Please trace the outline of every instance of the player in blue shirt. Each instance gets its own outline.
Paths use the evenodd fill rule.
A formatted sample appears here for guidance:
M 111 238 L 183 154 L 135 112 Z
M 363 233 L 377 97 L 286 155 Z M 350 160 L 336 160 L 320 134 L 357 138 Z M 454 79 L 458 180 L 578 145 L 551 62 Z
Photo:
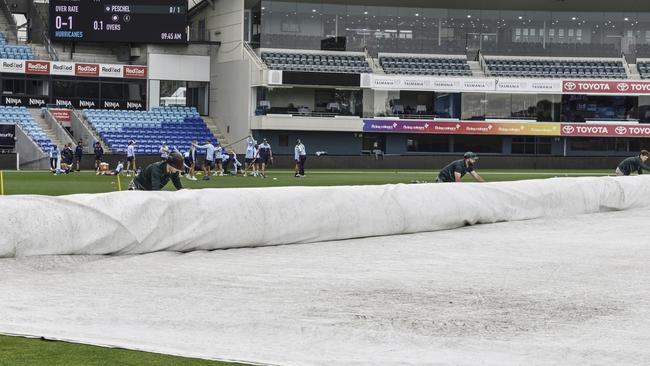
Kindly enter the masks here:
M 100 171 L 100 165 L 102 161 L 103 157 L 104 151 L 100 143 L 101 142 L 96 142 L 94 145 L 95 165 L 97 173 L 98 172 Z
M 268 139 L 263 139 L 262 143 L 259 145 L 258 152 L 258 162 L 261 166 L 260 165 L 261 171 L 261 176 L 266 179 L 266 167 L 272 163 L 273 159 L 272 150 L 270 145 L 267 140 Z

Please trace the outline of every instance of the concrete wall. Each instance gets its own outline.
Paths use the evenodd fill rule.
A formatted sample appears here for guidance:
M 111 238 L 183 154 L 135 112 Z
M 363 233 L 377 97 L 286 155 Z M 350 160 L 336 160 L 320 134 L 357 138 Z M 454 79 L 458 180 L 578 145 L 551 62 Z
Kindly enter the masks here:
M 16 124 L 16 151 L 20 156 L 20 169 L 25 170 L 34 170 L 49 169 L 49 160 L 48 155 L 42 152 L 37 144 L 27 136 L 21 128 Z
M 183 45 L 171 45 L 150 44 L 139 46 L 140 50 L 141 56 L 133 58 L 133 64 L 147 64 L 149 54 L 161 54 L 182 55 L 205 56 L 209 56 L 211 49 L 215 46 L 197 44 Z
M 210 60 L 209 56 L 182 55 L 166 54 L 158 54 L 150 53 L 148 61 L 150 79 L 165 80 L 192 81 L 209 81 L 210 77 Z
M 252 96 L 253 89 L 248 86 L 250 82 L 249 61 L 245 60 L 243 61 L 235 61 L 220 63 L 212 63 L 210 102 L 210 116 L 214 118 L 220 131 L 225 135 L 228 142 L 234 142 L 246 136 L 250 133 L 250 119 L 252 114 L 250 101 Z M 245 148 L 245 141 L 232 146 L 238 152 L 243 152 Z
M 229 0 L 227 1 L 214 1 L 214 9 L 208 6 L 203 12 L 206 22 L 206 28 L 210 36 L 210 41 L 220 41 L 221 45 L 216 53 L 214 61 L 218 63 L 223 62 L 242 60 L 242 48 L 244 25 L 244 0 Z M 198 20 L 200 16 L 194 18 Z
M 193 15 L 191 21 L 195 22 L 205 18 L 206 29 L 210 40 L 221 42 L 220 47 L 210 46 L 210 79 L 209 114 L 215 121 L 219 129 L 229 142 L 237 141 L 248 134 L 250 130 L 250 117 L 252 113 L 252 83 L 253 66 L 248 57 L 244 57 L 243 41 L 244 23 L 244 0 L 230 0 L 226 1 L 214 1 L 214 7 L 207 6 L 199 12 Z M 241 143 L 234 146 L 236 152 L 242 152 L 245 144 Z
M 76 140 L 82 139 L 84 143 L 84 153 L 92 154 L 94 151 L 94 144 L 97 140 L 94 134 L 92 133 L 87 125 L 81 121 L 77 113 L 72 113 L 71 124 L 71 129 L 73 133 Z
M 76 141 L 78 139 L 73 139 L 70 135 L 61 125 L 54 117 L 48 109 L 45 115 L 45 120 L 56 136 L 57 139 L 63 144 L 71 143 L 76 146 Z

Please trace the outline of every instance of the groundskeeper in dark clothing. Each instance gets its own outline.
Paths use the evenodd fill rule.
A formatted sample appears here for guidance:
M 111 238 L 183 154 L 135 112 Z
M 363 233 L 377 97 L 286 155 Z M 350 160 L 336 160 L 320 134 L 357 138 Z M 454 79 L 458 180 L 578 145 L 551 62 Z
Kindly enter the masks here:
M 476 173 L 474 164 L 478 161 L 478 154 L 471 152 L 464 153 L 464 159 L 457 160 L 450 163 L 441 170 L 436 181 L 437 182 L 442 182 L 447 183 L 458 182 L 469 172 L 478 182 L 484 182 L 483 178 Z
M 647 170 L 650 171 L 650 166 L 647 166 L 642 159 L 640 155 L 635 157 L 630 157 L 622 161 L 619 165 L 617 169 L 617 175 L 622 175 L 629 176 L 632 172 L 636 172 L 639 174 L 643 174 L 643 170 Z
M 159 191 L 171 180 L 177 190 L 183 189 L 183 188 L 180 178 L 180 173 L 183 169 L 183 158 L 178 152 L 172 152 L 166 161 L 158 162 L 151 164 L 141 171 L 134 179 L 129 186 L 129 190 Z

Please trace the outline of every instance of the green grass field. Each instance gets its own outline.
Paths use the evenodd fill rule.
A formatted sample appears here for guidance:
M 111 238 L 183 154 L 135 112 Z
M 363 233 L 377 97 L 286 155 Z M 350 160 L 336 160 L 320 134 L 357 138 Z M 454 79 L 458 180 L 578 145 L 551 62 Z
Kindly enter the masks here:
M 202 360 L 120 349 L 91 346 L 71 343 L 47 341 L 39 339 L 16 337 L 0 336 L 0 366 L 140 366 L 165 366 L 169 365 L 180 366 L 237 366 L 242 364 Z
M 218 177 L 212 177 L 210 181 L 202 181 L 200 175 L 198 181 L 192 181 L 182 178 L 183 185 L 190 189 L 213 188 L 271 187 L 288 186 L 325 186 L 348 185 L 367 185 L 409 183 L 416 181 L 434 181 L 438 172 L 430 171 L 382 170 L 316 170 L 308 171 L 305 178 L 293 178 L 293 171 L 283 170 L 269 171 L 268 178 L 234 176 Z M 80 193 L 89 193 L 112 192 L 118 190 L 117 178 L 109 176 L 95 176 L 94 172 L 83 172 L 64 175 L 54 175 L 48 172 L 27 172 L 4 171 L 4 195 L 27 194 L 60 195 Z M 481 170 L 480 174 L 488 181 L 508 181 L 528 179 L 541 179 L 559 176 L 600 176 L 612 174 L 608 171 L 598 170 L 573 170 L 569 171 L 553 170 Z M 123 175 L 120 179 L 121 187 L 124 191 L 131 178 Z M 471 176 L 467 175 L 464 180 L 469 182 L 473 180 Z M 173 186 L 169 184 L 165 189 L 174 190 Z
M 0 365 L 55 366 L 133 365 L 144 366 L 150 365 L 211 366 L 234 366 L 234 364 L 183 358 L 141 352 L 81 345 L 62 342 L 50 342 L 33 339 L 0 336 Z M 269 178 L 243 177 L 214 177 L 209 181 L 192 181 L 182 178 L 183 185 L 191 189 L 212 188 L 303 186 L 367 185 L 409 183 L 415 181 L 433 181 L 437 173 L 433 171 L 379 170 L 311 170 L 305 178 L 293 178 L 293 171 L 277 170 L 269 172 Z M 25 172 L 3 171 L 4 191 L 5 195 L 28 194 L 57 195 L 84 193 L 114 192 L 118 190 L 117 177 L 95 176 L 94 172 L 85 172 L 54 176 L 48 172 Z M 481 170 L 480 174 L 488 181 L 508 181 L 528 179 L 541 179 L 562 176 L 600 176 L 612 174 L 608 171 L 596 170 L 567 171 L 551 170 L 516 170 L 509 171 Z M 120 182 L 124 190 L 131 178 L 122 175 Z M 471 182 L 472 178 L 468 175 L 464 179 Z M 169 184 L 165 189 L 172 190 L 173 186 Z

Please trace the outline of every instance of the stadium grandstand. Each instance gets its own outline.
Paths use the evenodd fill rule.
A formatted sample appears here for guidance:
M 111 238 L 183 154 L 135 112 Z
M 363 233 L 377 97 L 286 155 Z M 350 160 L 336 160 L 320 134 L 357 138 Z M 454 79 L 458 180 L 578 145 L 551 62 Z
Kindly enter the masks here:
M 213 360 L 261 365 L 411 365 L 650 364 L 647 284 L 650 252 L 643 243 L 650 214 L 650 177 L 630 177 L 650 168 L 650 0 L 551 0 L 0 0 L 0 293 L 0 365 L 170 364 L 211 365 Z M 31 337 L 33 349 L 8 342 L 7 338 Z M 168 355 L 200 358 L 174 363 Z M 148 362 L 139 362 L 142 352 L 155 352 Z M 106 347 L 89 351 L 84 344 Z
M 292 141 L 300 137 L 316 151 L 327 151 L 329 158 L 367 155 L 377 149 L 390 156 L 450 155 L 469 149 L 502 156 L 525 155 L 597 156 L 604 154 L 625 155 L 647 145 L 644 134 L 584 134 L 571 123 L 621 127 L 650 122 L 649 84 L 650 74 L 650 27 L 638 7 L 630 5 L 629 10 L 611 9 L 605 5 L 585 11 L 576 0 L 553 8 L 543 1 L 511 6 L 496 2 L 488 6 L 468 0 L 461 5 L 448 6 L 437 2 L 417 2 L 397 5 L 378 0 L 344 4 L 334 1 L 235 1 L 230 8 L 207 1 L 189 1 L 179 34 L 150 35 L 147 28 L 116 35 L 110 39 L 99 30 L 84 30 L 85 39 L 74 41 L 65 38 L 78 35 L 51 6 L 56 2 L 7 0 L 1 3 L 0 44 L 2 94 L 0 103 L 8 108 L 19 107 L 20 119 L 11 108 L 0 116 L 4 122 L 14 122 L 34 144 L 20 155 L 31 161 L 46 160 L 47 149 L 83 138 L 98 142 L 118 158 L 129 140 L 143 141 L 137 153 L 156 155 L 156 146 L 165 142 L 185 151 L 193 139 L 218 141 L 244 153 L 243 137 L 268 138 L 277 154 L 292 155 Z M 242 13 L 242 19 L 232 19 L 229 25 L 215 19 L 231 12 Z M 528 133 L 547 125 L 554 133 Z M 87 154 L 93 144 L 85 144 Z M 233 31 L 241 25 L 243 33 Z

